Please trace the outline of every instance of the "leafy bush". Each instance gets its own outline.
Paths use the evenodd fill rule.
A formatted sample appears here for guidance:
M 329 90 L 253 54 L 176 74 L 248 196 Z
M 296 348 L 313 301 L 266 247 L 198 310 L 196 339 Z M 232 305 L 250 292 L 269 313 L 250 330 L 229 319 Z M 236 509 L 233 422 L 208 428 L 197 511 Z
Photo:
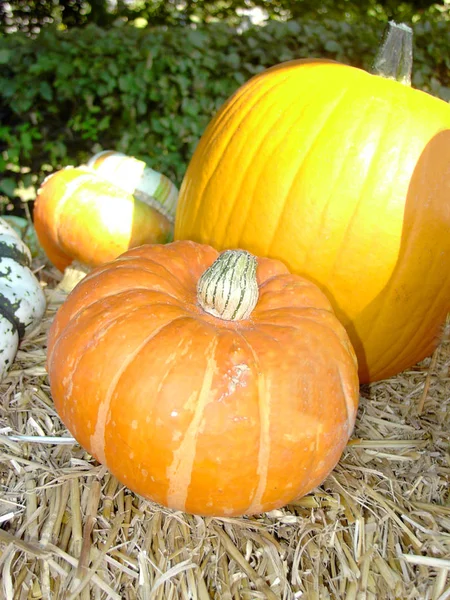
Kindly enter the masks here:
M 376 21 L 358 26 L 336 21 L 316 22 L 289 21 L 284 23 L 274 21 L 261 28 L 251 28 L 240 35 L 222 23 L 194 28 L 160 28 L 143 30 L 127 26 L 104 30 L 93 25 L 65 31 L 46 29 L 34 40 L 17 33 L 0 38 L 0 174 L 0 192 L 3 196 L 0 212 L 33 198 L 37 187 L 48 172 L 69 164 L 80 164 L 97 150 L 111 148 L 136 156 L 180 183 L 197 141 L 210 119 L 226 98 L 255 73 L 278 62 L 308 56 L 333 58 L 369 70 L 382 34 L 382 25 Z M 449 99 L 450 62 L 447 51 L 447 23 L 425 23 L 415 26 L 415 68 L 412 85 Z

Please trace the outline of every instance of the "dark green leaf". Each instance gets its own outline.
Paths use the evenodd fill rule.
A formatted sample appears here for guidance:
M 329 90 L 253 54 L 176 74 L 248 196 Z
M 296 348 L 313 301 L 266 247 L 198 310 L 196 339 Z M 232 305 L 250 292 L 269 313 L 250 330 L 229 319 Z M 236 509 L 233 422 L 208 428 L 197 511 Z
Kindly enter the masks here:
M 50 102 L 53 98 L 53 92 L 48 82 L 44 81 L 43 80 L 40 84 L 39 88 L 40 94 L 44 99 Z

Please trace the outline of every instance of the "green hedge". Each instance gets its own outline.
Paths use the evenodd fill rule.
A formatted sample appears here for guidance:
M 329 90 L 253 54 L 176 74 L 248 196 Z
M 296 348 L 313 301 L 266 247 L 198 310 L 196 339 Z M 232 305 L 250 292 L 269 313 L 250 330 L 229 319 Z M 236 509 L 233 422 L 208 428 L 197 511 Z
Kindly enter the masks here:
M 65 31 L 45 30 L 34 40 L 17 33 L 0 38 L 0 195 L 0 212 L 5 211 L 8 199 L 32 200 L 37 186 L 48 172 L 68 164 L 79 164 L 95 151 L 111 148 L 139 157 L 180 183 L 194 148 L 207 123 L 226 98 L 255 73 L 278 62 L 300 57 L 330 57 L 349 64 L 369 69 L 382 34 L 383 25 L 376 21 L 358 27 L 342 22 L 270 22 L 266 27 L 250 29 L 239 35 L 225 25 L 215 24 L 199 28 L 139 29 L 129 26 L 117 27 L 106 31 L 93 26 Z M 449 89 L 448 23 L 418 23 L 415 29 L 415 65 L 413 85 L 450 100 Z

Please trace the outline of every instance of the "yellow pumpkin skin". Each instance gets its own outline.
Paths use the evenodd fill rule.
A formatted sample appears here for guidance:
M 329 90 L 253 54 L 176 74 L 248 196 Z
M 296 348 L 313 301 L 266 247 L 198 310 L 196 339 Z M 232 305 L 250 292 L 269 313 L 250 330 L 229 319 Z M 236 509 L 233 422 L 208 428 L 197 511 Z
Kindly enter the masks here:
M 181 185 L 175 225 L 175 239 L 187 239 L 210 244 L 219 250 L 240 247 L 258 255 L 281 259 L 293 272 L 310 278 L 327 294 L 339 319 L 346 327 L 358 357 L 361 383 L 390 377 L 428 356 L 439 341 L 440 328 L 450 307 L 450 108 L 444 101 L 391 80 L 351 67 L 326 60 L 299 60 L 278 65 L 249 80 L 229 99 L 210 123 L 196 149 Z

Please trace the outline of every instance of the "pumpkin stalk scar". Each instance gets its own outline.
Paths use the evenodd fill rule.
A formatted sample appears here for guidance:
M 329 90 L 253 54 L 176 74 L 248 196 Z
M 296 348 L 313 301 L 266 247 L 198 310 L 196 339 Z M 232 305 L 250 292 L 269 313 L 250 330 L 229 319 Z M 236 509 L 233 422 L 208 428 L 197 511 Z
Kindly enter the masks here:
M 197 441 L 205 411 L 206 406 L 215 400 L 211 391 L 213 378 L 217 371 L 217 364 L 215 356 L 215 352 L 218 342 L 215 338 L 206 350 L 206 354 L 208 358 L 200 390 L 197 395 L 194 415 L 181 443 L 178 448 L 174 453 L 172 464 L 167 468 L 167 476 L 169 480 L 169 486 L 167 494 L 167 503 L 171 506 L 176 506 L 181 510 L 185 510 L 189 486 L 191 481 L 193 468 L 196 452 Z

